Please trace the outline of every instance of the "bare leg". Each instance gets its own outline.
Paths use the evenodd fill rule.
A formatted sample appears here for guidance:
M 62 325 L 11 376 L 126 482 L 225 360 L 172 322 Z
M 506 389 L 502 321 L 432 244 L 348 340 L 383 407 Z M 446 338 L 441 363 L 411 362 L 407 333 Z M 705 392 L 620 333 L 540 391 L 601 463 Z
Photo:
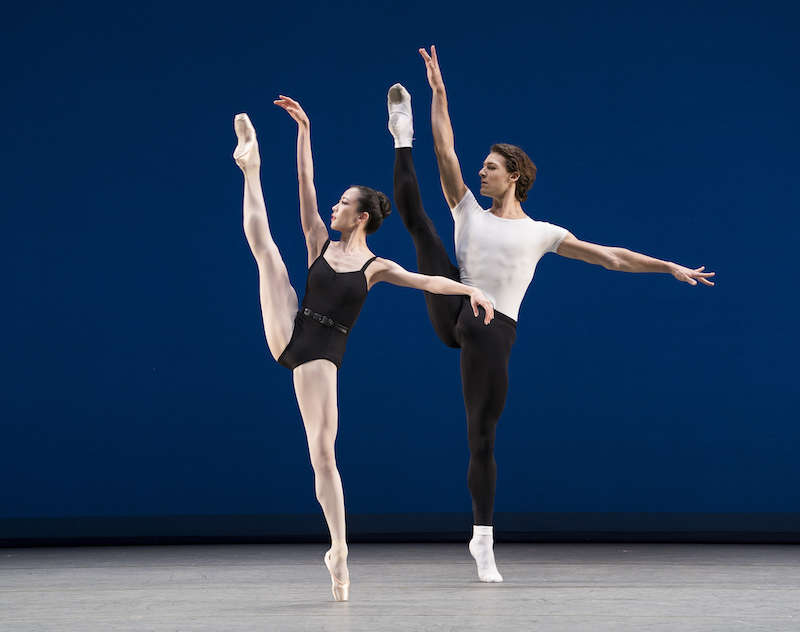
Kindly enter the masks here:
M 328 554 L 331 574 L 343 584 L 349 585 L 349 572 L 347 566 L 348 547 L 346 541 L 346 525 L 343 488 L 335 457 L 335 442 L 338 429 L 337 385 L 337 370 L 334 364 L 326 360 L 316 360 L 298 366 L 293 372 L 295 390 L 306 433 L 311 461 L 314 470 L 316 496 L 322 508 L 331 535 L 332 545 Z M 347 600 L 347 594 L 337 596 L 334 583 L 334 596 L 339 600 Z
M 337 388 L 337 370 L 334 364 L 326 360 L 316 360 L 301 365 L 293 371 L 295 391 L 306 432 L 311 460 L 315 475 L 316 496 L 322 508 L 331 534 L 332 546 L 326 557 L 326 564 L 334 578 L 333 593 L 337 601 L 347 601 L 349 585 L 347 562 L 346 528 L 343 490 L 335 458 L 335 443 L 338 427 Z M 289 343 L 294 327 L 294 320 L 298 307 L 297 295 L 290 283 L 287 269 L 271 236 L 260 179 L 260 159 L 255 131 L 246 113 L 235 116 L 234 125 L 239 141 L 233 157 L 245 175 L 243 211 L 245 235 L 258 265 L 261 307 L 267 343 L 274 358 L 278 359 Z
M 234 153 L 234 159 L 244 174 L 243 226 L 246 237 L 257 264 L 259 273 L 259 288 L 263 322 L 268 346 L 273 356 L 277 360 L 290 341 L 294 326 L 294 320 L 298 307 L 297 295 L 289 280 L 288 272 L 277 247 L 271 236 L 260 178 L 260 156 L 255 130 L 246 114 L 238 114 L 233 121 L 238 140 L 238 144 Z

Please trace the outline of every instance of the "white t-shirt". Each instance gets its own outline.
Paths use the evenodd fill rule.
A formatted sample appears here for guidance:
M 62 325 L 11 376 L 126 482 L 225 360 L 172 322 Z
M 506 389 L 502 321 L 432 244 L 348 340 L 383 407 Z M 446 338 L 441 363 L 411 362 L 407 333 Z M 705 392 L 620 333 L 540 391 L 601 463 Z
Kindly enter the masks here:
M 547 252 L 555 252 L 569 231 L 558 226 L 529 218 L 519 219 L 500 218 L 480 206 L 471 191 L 467 190 L 465 195 L 455 208 L 451 209 L 455 224 L 455 241 L 456 253 L 462 283 L 481 289 L 493 304 L 495 309 L 516 321 L 521 303 L 534 274 L 537 263 Z

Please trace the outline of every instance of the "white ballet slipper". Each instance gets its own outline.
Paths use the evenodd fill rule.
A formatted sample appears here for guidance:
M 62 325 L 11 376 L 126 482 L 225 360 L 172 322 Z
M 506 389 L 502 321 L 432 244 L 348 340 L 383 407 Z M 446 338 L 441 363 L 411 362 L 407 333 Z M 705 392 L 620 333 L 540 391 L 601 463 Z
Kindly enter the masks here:
M 473 537 L 469 544 L 469 550 L 477 564 L 479 578 L 482 582 L 491 583 L 501 583 L 503 579 L 496 566 L 493 549 L 493 526 L 488 526 L 474 525 L 473 530 Z
M 396 83 L 389 89 L 387 97 L 389 117 L 388 128 L 392 135 L 395 141 L 395 148 L 404 147 L 412 147 L 414 133 L 413 126 L 413 117 L 411 105 L 411 95 L 401 84 Z

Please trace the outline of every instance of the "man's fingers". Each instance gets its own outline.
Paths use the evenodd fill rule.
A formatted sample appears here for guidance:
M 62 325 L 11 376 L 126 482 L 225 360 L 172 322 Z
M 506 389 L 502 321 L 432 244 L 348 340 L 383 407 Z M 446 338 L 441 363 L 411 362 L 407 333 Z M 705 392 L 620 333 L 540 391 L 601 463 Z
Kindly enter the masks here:
M 694 272 L 693 278 L 701 282 L 706 285 L 711 286 L 715 284 L 707 279 L 711 277 L 716 274 L 713 272 L 704 272 L 706 266 L 702 266 L 692 272 Z

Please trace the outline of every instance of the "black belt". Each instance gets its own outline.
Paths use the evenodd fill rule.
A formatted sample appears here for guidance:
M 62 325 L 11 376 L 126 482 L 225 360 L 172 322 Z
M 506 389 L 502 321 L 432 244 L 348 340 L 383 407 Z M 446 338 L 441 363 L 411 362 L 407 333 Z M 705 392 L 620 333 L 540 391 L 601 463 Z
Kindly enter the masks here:
M 344 334 L 348 334 L 349 328 L 344 326 L 321 314 L 315 312 L 307 308 L 303 308 L 302 313 L 306 316 L 313 318 L 325 326 L 334 328 Z

